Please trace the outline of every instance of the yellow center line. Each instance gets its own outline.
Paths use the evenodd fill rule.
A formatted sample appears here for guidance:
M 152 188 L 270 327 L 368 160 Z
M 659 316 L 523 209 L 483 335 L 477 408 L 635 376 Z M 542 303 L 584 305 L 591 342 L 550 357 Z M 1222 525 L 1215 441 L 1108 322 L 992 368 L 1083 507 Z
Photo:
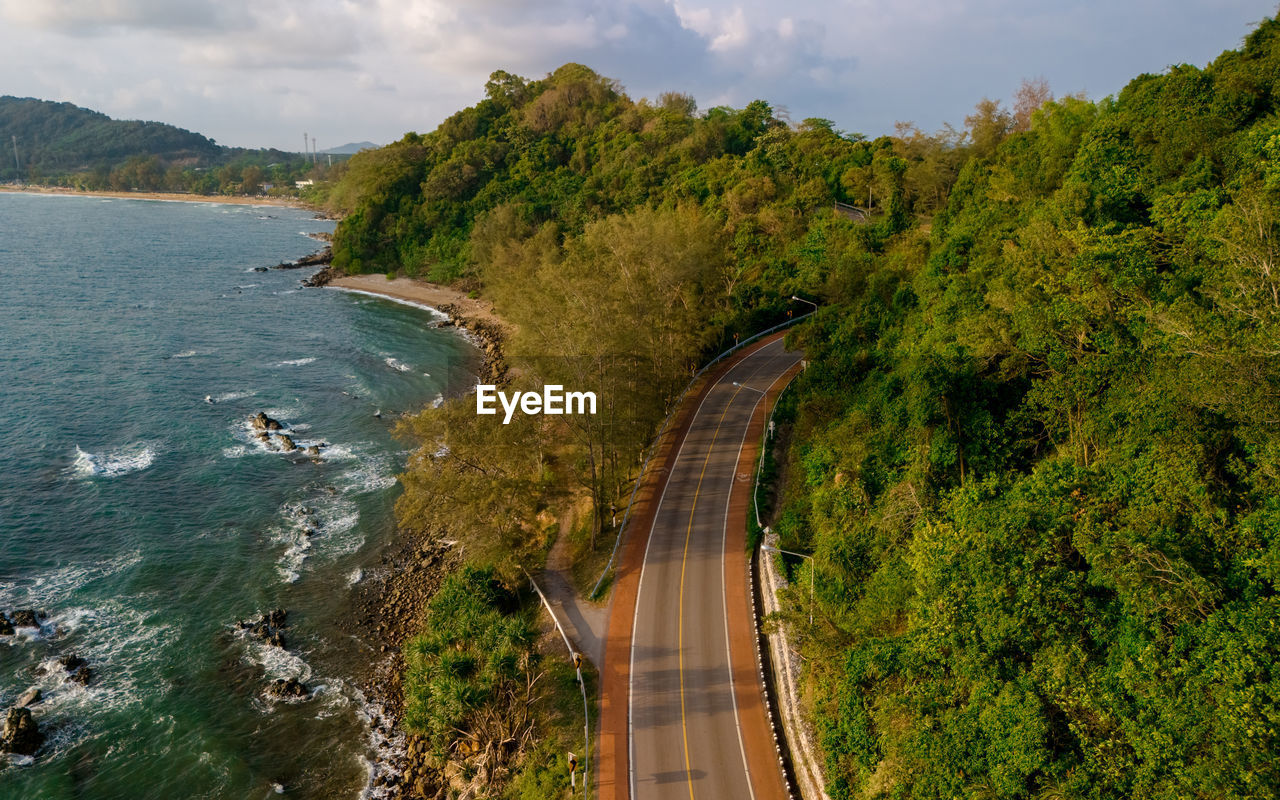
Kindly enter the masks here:
M 683 604 L 687 558 L 696 508 L 703 479 L 721 427 L 729 409 L 741 390 L 740 385 L 726 403 L 718 421 L 696 486 L 689 517 L 682 559 L 678 608 L 678 656 L 681 714 L 683 741 L 690 800 L 694 800 L 693 780 L 687 729 L 683 661 L 684 650 L 683 643 Z

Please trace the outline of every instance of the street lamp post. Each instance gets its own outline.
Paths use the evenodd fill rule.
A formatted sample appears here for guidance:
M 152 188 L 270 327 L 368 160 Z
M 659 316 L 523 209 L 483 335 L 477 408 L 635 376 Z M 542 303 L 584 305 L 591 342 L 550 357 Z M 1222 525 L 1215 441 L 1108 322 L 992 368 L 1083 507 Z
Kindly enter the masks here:
M 792 555 L 812 561 L 813 557 L 812 554 L 805 554 L 774 547 L 770 545 L 762 544 L 761 549 L 766 552 L 773 552 Z M 814 598 L 814 578 L 815 566 L 812 562 L 810 566 L 810 601 L 809 624 L 812 628 L 813 620 Z
M 814 307 L 815 311 L 819 308 L 817 304 L 812 301 L 793 295 L 790 298 L 791 300 L 806 303 Z

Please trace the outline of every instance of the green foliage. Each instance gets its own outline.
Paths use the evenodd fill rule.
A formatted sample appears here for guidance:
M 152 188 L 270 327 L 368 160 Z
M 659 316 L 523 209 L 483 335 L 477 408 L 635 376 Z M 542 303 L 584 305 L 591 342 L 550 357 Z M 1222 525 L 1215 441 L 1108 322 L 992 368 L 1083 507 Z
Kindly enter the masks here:
M 162 123 L 114 120 L 103 114 L 70 104 L 4 96 L 0 98 L 0 137 L 5 155 L 0 161 L 0 181 L 18 181 L 91 190 L 188 192 L 199 194 L 295 194 L 295 181 L 308 176 L 315 178 L 327 176 L 327 168 L 314 165 L 304 155 L 269 149 L 251 150 L 221 146 L 202 135 Z M 15 136 L 18 159 L 15 165 L 13 149 Z
M 827 284 L 839 300 L 798 336 L 811 362 L 795 388 L 795 431 L 777 528 L 786 547 L 812 551 L 819 623 L 809 630 L 807 596 L 791 597 L 832 797 L 1274 797 L 1280 790 L 1280 679 L 1271 667 L 1280 651 L 1276 612 L 1280 521 L 1280 370 L 1275 359 L 1280 333 L 1280 181 L 1277 177 L 1280 23 L 1268 19 L 1245 42 L 1204 69 L 1184 66 L 1137 78 L 1116 97 L 1094 105 L 1073 97 L 1044 104 L 1017 125 L 995 104 L 983 104 L 969 121 L 975 157 L 962 166 L 927 239 L 891 220 L 895 192 L 929 174 L 912 162 L 908 135 L 843 176 L 852 189 L 880 180 L 887 213 L 871 258 L 833 261 Z
M 448 760 L 469 767 L 484 785 L 503 779 L 513 759 L 527 747 L 533 735 L 533 707 L 539 698 L 540 658 L 534 648 L 536 635 L 526 616 L 515 612 L 519 603 L 497 580 L 493 570 L 469 567 L 447 577 L 426 608 L 423 631 L 405 645 L 404 724 L 409 731 L 423 735 L 440 765 Z

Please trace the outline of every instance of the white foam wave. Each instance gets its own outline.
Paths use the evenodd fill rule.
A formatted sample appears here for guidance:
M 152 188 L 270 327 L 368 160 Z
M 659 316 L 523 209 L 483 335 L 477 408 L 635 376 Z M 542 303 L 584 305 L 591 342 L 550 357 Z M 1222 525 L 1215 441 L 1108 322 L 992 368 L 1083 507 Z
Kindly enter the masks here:
M 341 491 L 348 494 L 361 494 L 388 489 L 395 485 L 397 480 L 390 455 L 383 453 L 361 455 L 357 460 L 357 465 L 338 476 L 336 483 Z
M 246 657 L 252 663 L 263 668 L 267 680 L 283 679 L 281 680 L 295 679 L 304 683 L 312 677 L 312 668 L 301 656 L 289 650 L 246 636 L 247 643 Z
M 251 397 L 257 394 L 257 390 L 249 390 L 245 391 L 234 391 L 222 393 L 213 397 L 214 403 L 221 403 L 230 402 Z
M 387 365 L 401 372 L 409 372 L 413 368 L 393 357 L 387 357 L 383 360 Z
M 93 676 L 88 686 L 66 681 L 66 670 L 52 653 L 24 673 L 25 679 L 9 688 L 20 692 L 33 685 L 41 689 L 43 698 L 38 710 L 43 728 L 49 735 L 39 759 L 50 762 L 85 740 L 97 726 L 94 718 L 114 717 L 170 690 L 169 683 L 154 673 L 155 654 L 173 646 L 179 633 L 175 625 L 160 622 L 159 601 L 151 596 L 126 596 L 98 602 L 91 608 L 65 608 L 51 615 L 49 624 L 57 630 L 58 655 L 76 654 L 87 661 Z
M 305 357 L 297 359 L 281 361 L 275 365 L 276 367 L 293 366 L 301 366 L 313 363 L 317 360 L 317 357 Z
M 347 293 L 367 296 L 427 311 L 433 316 L 441 320 L 445 320 L 449 318 L 447 314 L 432 306 L 398 297 L 380 293 L 344 287 L 330 286 L 331 289 Z M 456 330 L 465 330 L 460 328 Z
M 151 466 L 157 457 L 157 443 L 139 442 L 102 453 L 88 453 L 76 446 L 76 455 L 71 469 L 74 473 L 83 477 L 115 477 L 143 470 Z
M 360 582 L 363 577 L 363 571 L 361 568 L 357 567 L 350 572 L 347 576 L 347 585 L 352 586 Z
M 282 522 L 272 533 L 272 539 L 286 546 L 277 563 L 277 572 L 286 583 L 294 583 L 299 579 L 305 562 L 313 549 L 327 558 L 354 553 L 365 541 L 358 528 L 359 510 L 355 503 L 335 490 L 320 492 L 301 502 L 286 503 L 281 509 Z
M 366 727 L 369 748 L 375 755 L 373 761 L 361 755 L 360 760 L 366 771 L 366 784 L 359 796 L 361 800 L 379 800 L 393 796 L 392 781 L 379 781 L 383 777 L 401 778 L 402 772 L 395 765 L 402 762 L 406 751 L 406 738 L 382 707 L 367 700 L 357 689 L 355 693 L 356 715 Z
M 202 354 L 201 351 L 195 350 L 186 350 L 173 355 L 172 358 L 181 359 L 191 358 Z

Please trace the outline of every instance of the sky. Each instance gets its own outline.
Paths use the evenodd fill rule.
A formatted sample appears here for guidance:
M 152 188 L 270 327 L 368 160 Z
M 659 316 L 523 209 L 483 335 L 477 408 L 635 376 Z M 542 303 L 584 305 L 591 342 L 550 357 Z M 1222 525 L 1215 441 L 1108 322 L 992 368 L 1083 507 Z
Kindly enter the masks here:
M 1275 0 L 677 0 L 217 0 L 0 0 L 0 93 L 71 102 L 120 118 L 155 120 L 198 131 L 225 145 L 301 150 L 304 131 L 316 138 L 320 149 L 365 139 L 383 145 L 411 131 L 427 132 L 452 113 L 481 99 L 488 74 L 499 69 L 535 79 L 572 60 L 617 80 L 634 100 L 672 90 L 693 94 L 702 109 L 764 99 L 796 121 L 815 116 L 830 119 L 841 130 L 875 136 L 892 132 L 896 121 L 910 121 L 928 132 L 962 121 L 983 96 L 1008 101 L 1024 78 L 1044 77 L 1058 95 L 1083 92 L 1093 100 L 1118 92 L 1132 77 L 1182 63 L 1204 66 L 1224 50 L 1237 47 L 1255 23 L 1278 12 Z

